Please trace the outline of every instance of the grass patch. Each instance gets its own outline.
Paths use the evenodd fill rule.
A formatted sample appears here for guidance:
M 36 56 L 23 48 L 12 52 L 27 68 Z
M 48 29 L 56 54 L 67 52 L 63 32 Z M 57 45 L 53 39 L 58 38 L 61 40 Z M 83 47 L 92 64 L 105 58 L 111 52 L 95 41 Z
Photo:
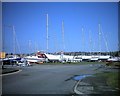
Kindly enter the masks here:
M 105 64 L 108 66 L 115 66 L 120 68 L 120 62 L 109 62 Z
M 103 80 L 106 80 L 106 84 L 109 86 L 113 87 L 114 88 L 119 88 L 120 90 L 119 81 L 119 76 L 120 72 L 104 72 L 106 73 L 101 73 L 95 74 L 95 76 L 103 78 Z

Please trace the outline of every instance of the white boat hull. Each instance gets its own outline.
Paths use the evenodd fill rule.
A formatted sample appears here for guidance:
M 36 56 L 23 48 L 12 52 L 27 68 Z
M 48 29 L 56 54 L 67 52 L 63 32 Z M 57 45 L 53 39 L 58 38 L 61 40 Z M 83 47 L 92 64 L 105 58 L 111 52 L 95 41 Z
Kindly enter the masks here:
M 43 62 L 47 59 L 43 58 L 38 58 L 38 56 L 28 56 L 24 58 L 28 61 L 26 62 L 35 62 L 35 63 L 39 62 Z

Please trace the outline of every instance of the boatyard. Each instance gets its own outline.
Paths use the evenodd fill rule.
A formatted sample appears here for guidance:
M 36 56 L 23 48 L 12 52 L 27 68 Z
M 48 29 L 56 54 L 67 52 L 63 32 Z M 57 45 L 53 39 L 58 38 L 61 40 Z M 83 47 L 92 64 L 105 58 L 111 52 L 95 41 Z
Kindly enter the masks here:
M 4 2 L 2 5 L 3 16 L 2 37 L 2 50 L 0 50 L 0 62 L 1 72 L 0 77 L 2 77 L 2 86 L 0 90 L 3 96 L 10 95 L 37 95 L 35 94 L 42 95 L 47 94 L 54 95 L 52 94 L 67 96 L 90 96 L 95 95 L 106 96 L 118 96 L 120 91 L 119 81 L 120 81 L 119 75 L 120 63 L 120 45 L 118 33 L 118 2 L 110 3 L 99 3 L 95 2 L 91 3 L 85 2 L 87 3 L 72 2 L 74 3 L 64 2 L 59 3 L 55 2 L 37 2 L 32 3 L 28 2 L 24 3 L 25 2 L 14 3 Z

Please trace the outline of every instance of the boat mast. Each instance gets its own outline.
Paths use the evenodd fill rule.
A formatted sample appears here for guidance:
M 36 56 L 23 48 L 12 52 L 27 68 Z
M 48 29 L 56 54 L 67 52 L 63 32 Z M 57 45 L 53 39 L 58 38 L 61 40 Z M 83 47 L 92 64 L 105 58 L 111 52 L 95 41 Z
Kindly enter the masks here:
M 118 55 L 120 58 L 120 42 L 118 42 Z
M 13 54 L 15 55 L 16 50 L 15 45 L 15 30 L 14 26 L 12 26 L 13 32 Z
M 84 40 L 84 30 L 82 26 L 82 42 L 83 46 L 82 44 L 83 48 L 83 52 L 82 55 L 85 55 L 84 51 L 85 47 Z
M 48 53 L 48 14 L 46 14 L 47 19 L 46 22 L 46 35 L 47 33 L 46 40 L 46 50 Z
M 96 55 L 94 54 L 95 50 L 94 49 L 95 43 L 92 39 L 92 45 L 93 43 L 92 47 L 93 45 L 92 49 L 93 53 L 92 51 L 93 54 L 91 55 Z
M 63 52 L 65 49 L 64 38 L 64 22 L 62 20 L 62 36 L 63 48 Z
M 38 50 L 37 46 L 37 42 L 35 42 L 35 52 L 39 51 Z
M 101 33 L 103 36 L 103 40 L 104 40 L 107 52 L 109 52 L 108 44 L 106 38 L 106 36 L 103 32 L 102 27 L 101 26 Z
M 91 31 L 92 30 L 89 30 L 89 34 L 90 44 L 89 43 L 90 51 L 90 57 L 92 54 L 91 55 L 92 48 L 91 47 L 92 45 L 91 34 L 90 35 Z
M 29 42 L 29 56 L 31 51 L 32 51 L 31 48 L 31 40 L 29 40 L 28 44 Z
M 54 48 L 55 48 L 54 52 L 57 52 L 57 42 L 56 35 L 56 31 L 54 34 Z
M 99 55 L 101 55 L 101 35 L 100 24 L 99 25 L 99 40 L 98 38 L 99 42 L 98 45 L 99 43 Z

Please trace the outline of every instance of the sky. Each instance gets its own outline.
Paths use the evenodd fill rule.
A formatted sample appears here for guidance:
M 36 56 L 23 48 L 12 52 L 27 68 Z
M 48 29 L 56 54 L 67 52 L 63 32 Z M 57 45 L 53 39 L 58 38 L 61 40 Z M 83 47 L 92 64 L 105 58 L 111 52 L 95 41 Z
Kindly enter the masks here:
M 114 51 L 118 50 L 118 3 L 116 2 L 63 2 L 6 2 L 2 3 L 2 21 L 3 29 L 3 50 L 8 53 L 29 53 L 39 51 L 58 52 L 62 51 L 67 52 L 75 52 L 82 51 L 89 52 L 110 51 Z M 47 20 L 46 18 L 46 14 L 48 14 L 48 49 L 47 51 L 46 42 L 46 35 L 47 37 L 46 28 L 46 24 Z M 64 33 L 62 30 L 62 20 L 64 23 Z M 15 32 L 15 36 L 13 33 L 12 26 L 14 26 Z

